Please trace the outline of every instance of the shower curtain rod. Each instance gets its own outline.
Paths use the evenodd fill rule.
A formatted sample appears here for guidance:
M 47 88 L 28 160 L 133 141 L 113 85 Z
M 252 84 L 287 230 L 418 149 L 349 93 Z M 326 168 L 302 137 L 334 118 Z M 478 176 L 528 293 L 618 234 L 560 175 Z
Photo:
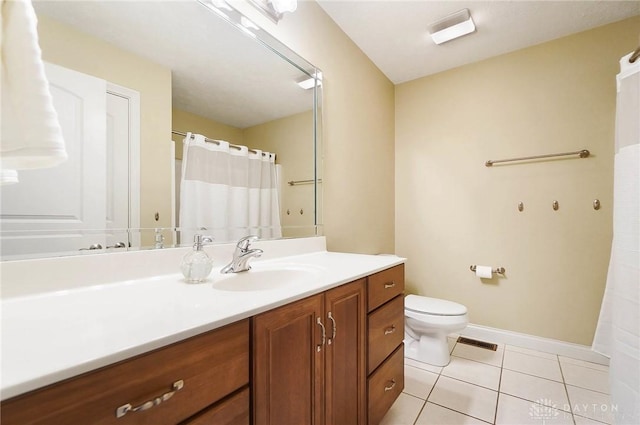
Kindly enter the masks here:
M 221 141 L 213 139 L 210 139 L 205 137 L 205 141 L 211 143 L 213 143 L 219 145 Z M 172 130 L 172 134 L 178 135 L 181 136 L 186 137 L 187 135 L 186 133 Z M 242 150 L 241 146 L 229 143 L 230 147 L 238 150 Z M 248 149 L 248 151 L 253 153 L 257 153 L 257 151 L 253 149 Z M 262 155 L 266 157 L 266 155 L 263 151 Z M 192 133 L 191 137 L 193 138 L 194 136 Z

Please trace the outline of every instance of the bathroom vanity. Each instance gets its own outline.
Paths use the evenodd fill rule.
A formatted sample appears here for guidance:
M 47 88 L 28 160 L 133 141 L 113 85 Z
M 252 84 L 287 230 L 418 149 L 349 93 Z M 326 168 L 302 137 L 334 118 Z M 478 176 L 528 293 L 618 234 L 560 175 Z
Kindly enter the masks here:
M 280 257 L 256 261 L 250 272 L 264 280 L 265 288 L 254 288 L 247 278 L 238 276 L 238 290 L 229 289 L 230 281 L 212 276 L 212 282 L 190 286 L 172 274 L 46 293 L 16 294 L 3 299 L 3 371 L 1 416 L 3 424 L 261 424 L 377 424 L 403 389 L 403 319 L 404 259 L 398 257 L 331 253 L 322 251 L 290 256 L 279 245 Z M 67 296 L 70 308 L 84 308 L 99 317 L 111 318 L 59 330 L 55 323 L 78 317 L 55 308 L 62 319 L 38 321 L 41 341 L 31 339 L 29 333 L 35 329 L 27 319 L 46 297 L 50 297 L 48 305 L 63 305 Z M 136 306 L 142 310 L 131 320 L 125 309 Z M 292 280 L 278 286 L 269 279 Z M 22 336 L 18 334 L 20 316 L 24 320 Z M 269 253 L 269 242 L 256 244 Z M 214 258 L 229 258 L 221 252 L 214 253 Z M 90 345 L 102 340 L 102 347 Z M 47 311 L 39 313 L 46 319 Z

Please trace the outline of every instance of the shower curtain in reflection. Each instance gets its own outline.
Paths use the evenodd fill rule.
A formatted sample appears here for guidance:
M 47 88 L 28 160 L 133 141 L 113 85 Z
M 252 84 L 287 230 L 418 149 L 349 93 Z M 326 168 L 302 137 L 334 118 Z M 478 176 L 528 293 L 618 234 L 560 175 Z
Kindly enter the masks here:
M 616 424 L 640 424 L 640 199 L 640 59 L 631 65 L 628 55 L 621 59 L 621 71 L 617 77 L 616 138 L 614 175 L 613 242 L 606 287 L 593 346 L 594 350 L 610 357 L 610 389 L 612 408 Z
M 251 153 L 245 145 L 238 149 L 223 140 L 217 143 L 205 142 L 205 136 L 188 133 L 183 143 L 182 179 L 180 189 L 180 244 L 192 243 L 194 234 L 199 233 L 212 236 L 216 242 L 232 242 L 250 234 L 265 238 L 277 238 L 282 236 L 279 212 L 279 187 L 274 154 L 257 150 Z

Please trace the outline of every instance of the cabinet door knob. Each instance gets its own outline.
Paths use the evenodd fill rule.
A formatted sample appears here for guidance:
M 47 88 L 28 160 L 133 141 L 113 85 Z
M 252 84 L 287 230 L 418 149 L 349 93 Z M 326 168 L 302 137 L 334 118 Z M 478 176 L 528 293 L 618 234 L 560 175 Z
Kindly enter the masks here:
M 184 380 L 179 380 L 174 382 L 172 386 L 172 390 L 142 404 L 138 406 L 134 407 L 129 403 L 121 406 L 116 409 L 116 417 L 120 418 L 124 416 L 129 412 L 134 412 L 147 410 L 164 402 L 170 399 L 177 391 L 181 390 L 184 386 Z
M 391 282 L 385 283 L 384 285 L 384 289 L 389 289 L 395 287 L 395 282 L 393 281 Z
M 384 331 L 384 335 L 386 335 L 394 333 L 396 330 L 396 329 L 395 325 L 392 325 L 392 326 L 385 329 Z

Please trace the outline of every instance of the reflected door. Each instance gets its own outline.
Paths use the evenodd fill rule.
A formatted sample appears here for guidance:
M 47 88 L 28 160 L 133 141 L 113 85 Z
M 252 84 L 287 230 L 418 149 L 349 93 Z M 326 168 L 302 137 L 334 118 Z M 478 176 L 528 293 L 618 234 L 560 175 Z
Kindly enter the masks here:
M 97 244 L 107 246 L 104 234 L 94 234 L 90 230 L 105 228 L 106 168 L 106 81 L 51 64 L 46 64 L 46 73 L 49 80 L 54 103 L 62 129 L 69 160 L 56 167 L 45 169 L 19 171 L 19 184 L 0 187 L 0 195 L 2 200 L 0 222 L 3 231 L 7 236 L 2 238 L 2 253 L 3 257 L 75 251 Z
M 129 228 L 139 228 L 139 180 L 137 171 L 139 167 L 138 163 L 139 139 L 139 93 L 123 87 L 108 83 L 106 101 L 106 111 L 107 123 L 106 134 L 107 138 L 106 203 L 106 239 L 107 247 L 114 249 L 125 249 L 132 246 L 136 247 L 140 245 L 140 236 L 138 232 L 128 232 Z

